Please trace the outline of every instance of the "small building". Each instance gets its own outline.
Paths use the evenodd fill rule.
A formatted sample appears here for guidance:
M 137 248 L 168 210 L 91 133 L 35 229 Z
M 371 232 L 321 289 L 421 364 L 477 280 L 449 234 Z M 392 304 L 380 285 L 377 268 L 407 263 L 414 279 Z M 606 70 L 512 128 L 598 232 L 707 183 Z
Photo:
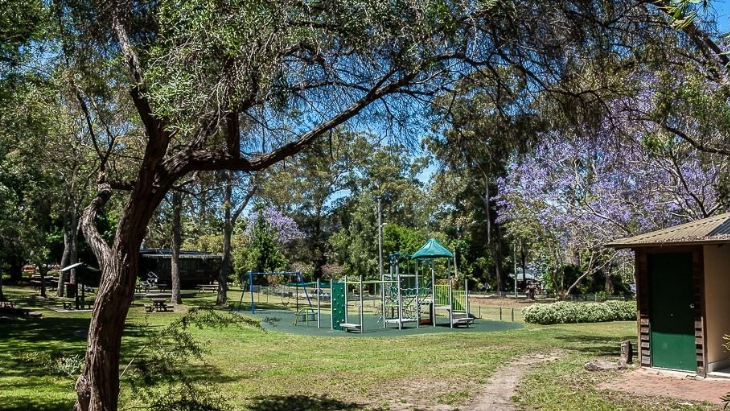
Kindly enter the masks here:
M 537 271 L 530 269 L 517 269 L 516 277 L 517 279 L 517 290 L 523 291 L 530 287 L 542 288 L 542 277 Z M 509 274 L 508 277 L 514 281 L 515 274 Z
M 730 352 L 724 348 L 724 335 L 730 334 L 730 241 L 730 212 L 689 223 L 611 242 L 606 246 L 618 249 L 632 249 L 635 253 L 635 272 L 637 299 L 638 354 L 641 366 L 690 371 L 702 376 L 730 368 Z
M 222 256 L 198 251 L 180 251 L 179 260 L 179 270 L 181 285 L 182 288 L 193 288 L 199 284 L 209 284 L 218 279 Z M 171 284 L 171 267 L 172 251 L 169 249 L 140 249 L 140 256 L 138 276 L 141 280 L 147 280 L 149 272 L 153 272 L 158 278 L 158 283 Z

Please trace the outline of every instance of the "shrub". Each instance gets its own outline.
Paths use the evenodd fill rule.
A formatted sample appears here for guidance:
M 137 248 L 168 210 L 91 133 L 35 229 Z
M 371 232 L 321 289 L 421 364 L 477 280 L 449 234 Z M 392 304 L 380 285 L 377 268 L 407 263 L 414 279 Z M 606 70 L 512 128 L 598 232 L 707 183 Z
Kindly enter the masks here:
M 558 302 L 551 304 L 537 304 L 523 309 L 524 318 L 526 322 L 540 324 L 544 325 L 562 323 L 581 323 L 634 320 L 636 317 L 636 301 L 606 301 L 608 302 L 596 303 Z

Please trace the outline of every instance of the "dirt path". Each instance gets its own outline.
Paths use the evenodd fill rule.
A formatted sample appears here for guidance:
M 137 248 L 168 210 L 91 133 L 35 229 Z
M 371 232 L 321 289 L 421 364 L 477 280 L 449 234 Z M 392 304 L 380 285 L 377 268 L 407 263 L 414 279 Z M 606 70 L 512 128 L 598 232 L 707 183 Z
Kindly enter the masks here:
M 514 407 L 511 399 L 515 394 L 515 387 L 524 376 L 534 366 L 544 362 L 559 359 L 559 353 L 553 353 L 548 355 L 526 355 L 500 367 L 488 381 L 485 385 L 480 388 L 480 394 L 471 402 L 460 409 L 464 411 L 514 411 Z

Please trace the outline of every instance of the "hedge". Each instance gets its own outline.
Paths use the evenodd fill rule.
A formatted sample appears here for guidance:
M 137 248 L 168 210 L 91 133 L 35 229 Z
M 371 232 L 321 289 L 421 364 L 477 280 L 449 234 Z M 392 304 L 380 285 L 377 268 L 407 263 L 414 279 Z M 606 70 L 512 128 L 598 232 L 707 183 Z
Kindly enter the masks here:
M 558 302 L 550 304 L 535 304 L 522 310 L 525 322 L 545 325 L 561 323 L 582 323 L 636 320 L 636 301 L 607 301 L 600 303 L 562 302 Z

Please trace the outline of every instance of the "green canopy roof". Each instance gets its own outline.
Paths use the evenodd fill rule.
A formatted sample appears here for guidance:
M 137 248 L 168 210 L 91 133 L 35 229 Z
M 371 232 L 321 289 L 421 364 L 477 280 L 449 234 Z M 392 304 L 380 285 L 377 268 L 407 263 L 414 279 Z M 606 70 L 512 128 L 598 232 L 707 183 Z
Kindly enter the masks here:
M 412 255 L 412 259 L 423 258 L 431 258 L 448 257 L 452 258 L 453 254 L 441 244 L 434 238 L 430 238 L 417 252 Z

